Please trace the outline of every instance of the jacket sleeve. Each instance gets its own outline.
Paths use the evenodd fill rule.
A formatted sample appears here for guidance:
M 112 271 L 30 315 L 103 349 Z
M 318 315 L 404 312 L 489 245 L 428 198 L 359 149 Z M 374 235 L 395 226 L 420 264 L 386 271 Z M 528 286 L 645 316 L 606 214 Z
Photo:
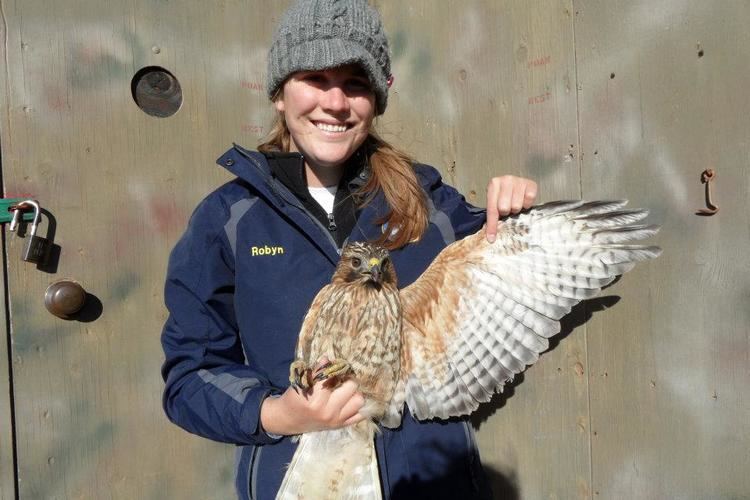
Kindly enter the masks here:
M 166 383 L 163 398 L 165 412 L 171 421 L 188 431 L 214 440 L 238 444 L 261 444 L 278 441 L 278 437 L 271 437 L 263 431 L 260 422 L 260 405 L 267 396 L 282 392 L 270 385 L 266 377 L 246 365 L 234 310 L 234 257 L 222 224 L 228 217 L 227 210 L 216 197 L 209 197 L 201 203 L 191 218 L 188 228 L 171 253 L 165 287 L 165 300 L 169 315 L 163 330 L 161 340 L 166 359 L 162 368 L 162 375 Z
M 441 227 L 441 220 L 445 221 L 452 229 L 455 241 L 461 239 L 479 230 L 486 221 L 486 210 L 472 205 L 453 187 L 444 183 L 438 171 L 432 167 L 419 165 L 418 170 L 424 178 L 428 180 L 428 186 L 427 190 L 431 221 Z M 447 232 L 442 227 L 441 232 Z

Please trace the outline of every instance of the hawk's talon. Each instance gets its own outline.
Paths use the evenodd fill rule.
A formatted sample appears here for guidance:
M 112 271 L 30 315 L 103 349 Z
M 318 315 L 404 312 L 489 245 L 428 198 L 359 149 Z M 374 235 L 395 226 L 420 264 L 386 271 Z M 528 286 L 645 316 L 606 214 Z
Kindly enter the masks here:
M 290 385 L 297 393 L 304 392 L 311 387 L 310 378 L 310 369 L 303 360 L 297 359 L 290 366 L 290 370 L 289 379 Z
M 314 374 L 313 379 L 315 381 L 321 381 L 336 377 L 341 377 L 347 374 L 351 371 L 351 367 L 349 363 L 342 359 L 334 359 L 333 361 L 329 361 L 318 368 Z

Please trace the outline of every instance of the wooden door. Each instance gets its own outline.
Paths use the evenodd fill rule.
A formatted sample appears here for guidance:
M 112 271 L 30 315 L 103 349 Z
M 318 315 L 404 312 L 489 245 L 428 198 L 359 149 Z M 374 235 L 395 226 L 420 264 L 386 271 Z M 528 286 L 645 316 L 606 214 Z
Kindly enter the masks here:
M 24 241 L 6 232 L 12 388 L 3 381 L 0 446 L 3 497 L 13 498 L 11 419 L 5 397 L 13 393 L 18 496 L 23 499 L 52 498 L 232 498 L 233 449 L 187 434 L 168 422 L 161 409 L 161 327 L 167 315 L 161 297 L 168 253 L 183 230 L 191 212 L 203 196 L 230 176 L 213 162 L 233 141 L 254 146 L 271 119 L 263 87 L 266 49 L 274 20 L 283 7 L 275 2 L 120 0 L 2 1 L 5 70 L 2 74 L 2 165 L 5 196 L 33 196 L 54 217 L 60 262 L 48 273 L 19 260 Z M 134 101 L 131 85 L 136 72 L 150 66 L 162 67 L 175 76 L 181 86 L 182 103 L 176 115 L 160 118 L 144 113 Z M 65 277 L 79 281 L 91 295 L 84 317 L 67 322 L 46 312 L 42 299 L 49 284 Z M 8 374 L 5 341 L 0 366 Z
M 605 299 L 581 306 L 565 324 L 563 339 L 504 393 L 474 415 L 480 451 L 498 498 L 748 498 L 750 429 L 748 317 L 750 177 L 747 173 L 750 103 L 746 92 L 750 13 L 746 2 L 535 0 L 376 0 L 391 40 L 395 80 L 387 113 L 377 121 L 382 135 L 438 169 L 474 203 L 484 204 L 486 180 L 499 173 L 525 174 L 540 181 L 542 201 L 566 198 L 630 198 L 632 205 L 652 208 L 652 220 L 665 226 L 657 241 L 666 251 L 659 260 L 644 265 L 607 290 Z M 265 57 L 273 27 L 288 3 L 266 0 L 59 0 L 0 1 L 4 71 L 0 73 L 0 140 L 4 196 L 35 197 L 52 216 L 59 259 L 45 270 L 19 260 L 23 240 L 5 230 L 8 341 L 0 343 L 0 387 L 0 498 L 232 499 L 233 447 L 194 437 L 169 424 L 161 409 L 161 363 L 162 287 L 168 253 L 200 198 L 230 177 L 213 161 L 234 141 L 252 149 L 268 130 L 272 114 L 264 91 Z M 133 99 L 133 77 L 149 66 L 167 70 L 180 84 L 182 100 L 175 115 L 160 118 L 145 113 Z M 78 280 L 91 295 L 83 315 L 68 321 L 49 315 L 42 302 L 47 285 L 64 278 Z M 699 173 L 710 166 L 718 172 L 713 192 L 721 212 L 709 218 L 693 214 L 704 202 Z M 157 115 L 179 100 L 174 88 L 154 78 L 155 93 L 168 98 L 149 102 Z

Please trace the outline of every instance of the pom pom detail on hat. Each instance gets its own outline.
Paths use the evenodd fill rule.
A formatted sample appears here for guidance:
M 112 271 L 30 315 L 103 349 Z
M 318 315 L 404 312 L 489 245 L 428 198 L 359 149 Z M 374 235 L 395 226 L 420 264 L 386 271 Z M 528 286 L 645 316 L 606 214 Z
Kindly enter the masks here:
M 392 81 L 390 70 L 390 56 L 388 44 L 379 14 L 364 0 L 299 0 L 286 11 L 274 36 L 268 56 L 268 72 L 266 89 L 269 98 L 273 98 L 286 79 L 296 71 L 321 70 L 351 64 L 358 64 L 365 70 L 375 93 L 377 113 L 382 114 L 387 106 L 388 90 Z

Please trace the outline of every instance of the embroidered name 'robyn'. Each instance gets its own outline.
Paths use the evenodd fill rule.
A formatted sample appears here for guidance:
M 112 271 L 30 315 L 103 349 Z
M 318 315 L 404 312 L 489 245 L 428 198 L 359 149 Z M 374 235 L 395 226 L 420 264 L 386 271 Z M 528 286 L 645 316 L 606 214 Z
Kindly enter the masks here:
M 274 246 L 270 247 L 266 245 L 262 246 L 255 246 L 251 247 L 251 256 L 267 256 L 265 255 L 274 256 L 284 254 L 284 248 L 280 246 Z

